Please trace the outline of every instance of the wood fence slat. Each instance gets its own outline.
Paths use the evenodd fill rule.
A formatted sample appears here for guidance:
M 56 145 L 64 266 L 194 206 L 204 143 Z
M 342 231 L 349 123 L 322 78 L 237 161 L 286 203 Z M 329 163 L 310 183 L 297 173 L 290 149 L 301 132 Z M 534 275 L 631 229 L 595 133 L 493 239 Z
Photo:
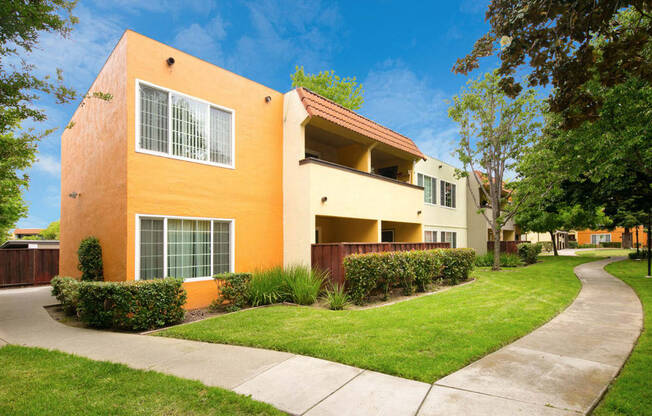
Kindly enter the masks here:
M 0 287 L 26 285 L 49 284 L 51 278 L 57 275 L 59 271 L 59 249 L 0 249 Z

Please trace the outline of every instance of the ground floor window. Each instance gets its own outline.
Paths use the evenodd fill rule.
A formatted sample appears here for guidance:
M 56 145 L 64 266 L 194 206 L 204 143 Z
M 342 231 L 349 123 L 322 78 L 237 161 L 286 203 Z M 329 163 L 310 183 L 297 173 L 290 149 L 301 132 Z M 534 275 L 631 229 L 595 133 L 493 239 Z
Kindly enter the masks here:
M 382 230 L 381 233 L 381 242 L 394 242 L 394 230 Z
M 457 248 L 457 233 L 455 232 L 449 232 L 443 231 L 439 234 L 441 234 L 441 242 L 446 242 L 450 243 L 450 247 L 453 248 Z
M 188 279 L 210 277 L 215 274 L 232 271 L 232 220 L 227 220 L 139 216 L 138 264 L 139 268 L 137 278 L 143 280 L 159 278 L 166 276 Z
M 592 235 L 591 236 L 591 244 L 592 244 L 596 245 L 602 242 L 610 242 L 611 235 L 609 234 L 594 234 Z
M 427 230 L 425 231 L 424 232 L 424 241 L 427 242 L 437 242 L 437 231 L 431 230 Z

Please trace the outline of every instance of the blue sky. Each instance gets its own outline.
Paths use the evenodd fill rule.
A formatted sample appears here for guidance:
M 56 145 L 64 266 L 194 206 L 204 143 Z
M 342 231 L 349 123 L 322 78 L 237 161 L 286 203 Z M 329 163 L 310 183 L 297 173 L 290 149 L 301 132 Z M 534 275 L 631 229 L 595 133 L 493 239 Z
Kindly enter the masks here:
M 42 74 L 54 73 L 55 68 L 63 69 L 67 83 L 83 92 L 87 90 L 111 50 L 125 29 L 130 29 L 185 51 L 282 92 L 290 90 L 290 76 L 296 65 L 303 65 L 308 72 L 331 69 L 344 76 L 354 76 L 364 84 L 365 102 L 360 112 L 376 121 L 411 137 L 426 154 L 456 164 L 451 154 L 457 138 L 457 128 L 448 118 L 446 101 L 458 92 L 469 78 L 451 73 L 452 64 L 470 50 L 475 40 L 487 31 L 488 25 L 484 19 L 487 1 L 479 0 L 416 2 L 394 1 L 359 1 L 333 2 L 305 0 L 293 1 L 271 0 L 249 1 L 189 0 L 82 0 L 75 11 L 80 21 L 69 40 L 45 34 L 38 50 L 25 58 Z M 26 197 L 30 207 L 29 216 L 19 221 L 18 227 L 43 227 L 60 217 L 60 135 L 78 103 L 58 106 L 46 99 L 40 104 L 47 110 L 49 121 L 37 125 L 39 129 L 58 127 L 58 131 L 43 140 L 40 146 L 39 161 L 30 169 L 31 185 Z M 476 78 L 496 65 L 496 59 L 489 59 L 470 76 Z

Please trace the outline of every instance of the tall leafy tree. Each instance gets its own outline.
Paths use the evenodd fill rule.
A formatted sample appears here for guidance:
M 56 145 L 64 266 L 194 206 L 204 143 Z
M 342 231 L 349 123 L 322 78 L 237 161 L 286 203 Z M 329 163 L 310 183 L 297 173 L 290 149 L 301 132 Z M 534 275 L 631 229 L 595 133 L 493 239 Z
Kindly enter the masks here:
M 535 120 L 541 113 L 542 105 L 534 90 L 528 90 L 521 93 L 513 99 L 509 98 L 500 87 L 501 78 L 496 72 L 488 73 L 479 80 L 473 81 L 457 95 L 448 111 L 449 116 L 459 124 L 460 141 L 456 152 L 465 169 L 457 171 L 459 176 L 468 176 L 470 172 L 476 177 L 480 176 L 479 182 L 473 179 L 466 180 L 475 206 L 488 222 L 494 234 L 494 269 L 500 269 L 500 241 L 502 228 L 518 211 L 520 204 L 528 198 L 525 194 L 519 203 L 510 203 L 511 191 L 505 189 L 504 183 L 505 173 L 514 169 L 519 159 L 528 151 L 538 132 L 540 123 Z M 476 197 L 473 187 L 479 185 L 480 198 Z M 483 197 L 489 203 L 490 211 L 482 203 Z
M 586 120 L 596 120 L 603 98 L 585 87 L 588 82 L 594 81 L 603 86 L 610 87 L 626 82 L 632 75 L 650 83 L 652 79 L 652 64 L 645 52 L 652 38 L 652 3 L 648 0 L 579 0 L 570 2 L 563 0 L 492 0 L 485 15 L 491 26 L 491 30 L 476 42 L 471 53 L 457 61 L 453 71 L 466 74 L 479 66 L 479 58 L 497 54 L 502 62 L 498 72 L 502 76 L 501 87 L 511 96 L 516 96 L 523 87 L 513 77 L 519 67 L 527 63 L 532 67 L 531 75 L 526 79 L 529 86 L 545 86 L 551 83 L 554 88 L 549 104 L 551 111 L 564 114 L 564 127 L 574 127 Z M 628 8 L 634 18 L 626 23 L 620 17 L 623 10 Z M 599 48 L 594 41 L 599 38 L 603 41 Z
M 305 73 L 304 68 L 297 66 L 294 74 L 290 75 L 293 88 L 300 87 L 304 87 L 333 101 L 349 109 L 355 110 L 360 109 L 364 101 L 364 91 L 362 85 L 357 82 L 355 77 L 348 77 L 342 78 L 335 74 L 334 70 L 321 71 L 317 74 Z

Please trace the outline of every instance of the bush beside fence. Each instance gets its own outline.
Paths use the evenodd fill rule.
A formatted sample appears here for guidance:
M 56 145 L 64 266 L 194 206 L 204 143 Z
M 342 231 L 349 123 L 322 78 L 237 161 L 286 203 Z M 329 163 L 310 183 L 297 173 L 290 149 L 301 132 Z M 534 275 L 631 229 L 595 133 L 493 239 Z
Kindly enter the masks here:
M 404 294 L 411 294 L 415 290 L 424 291 L 428 284 L 439 278 L 446 280 L 453 284 L 467 279 L 474 263 L 475 252 L 471 249 L 438 249 L 438 250 L 391 252 L 356 254 L 348 255 L 344 260 L 344 267 L 349 295 L 356 304 L 363 304 L 372 294 L 381 293 L 386 297 L 391 288 L 399 287 L 403 289 Z

